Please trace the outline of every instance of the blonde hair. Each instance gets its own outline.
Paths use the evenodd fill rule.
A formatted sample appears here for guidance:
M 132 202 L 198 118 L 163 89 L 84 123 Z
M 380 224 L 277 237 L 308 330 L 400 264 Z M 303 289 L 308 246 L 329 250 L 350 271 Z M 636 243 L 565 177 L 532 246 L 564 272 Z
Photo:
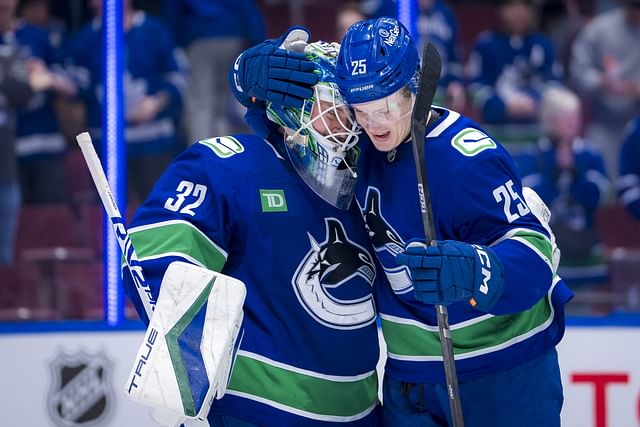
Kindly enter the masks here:
M 578 96 L 572 91 L 563 87 L 557 86 L 548 89 L 544 91 L 541 102 L 539 112 L 539 117 L 542 128 L 546 132 L 550 132 L 553 125 L 553 118 L 561 114 L 572 113 L 580 114 L 581 110 L 581 102 Z

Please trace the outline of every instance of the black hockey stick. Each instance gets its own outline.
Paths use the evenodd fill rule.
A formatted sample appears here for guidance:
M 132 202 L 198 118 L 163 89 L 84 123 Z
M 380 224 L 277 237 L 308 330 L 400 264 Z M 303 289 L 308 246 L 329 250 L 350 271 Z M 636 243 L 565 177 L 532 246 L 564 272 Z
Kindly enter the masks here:
M 441 59 L 439 53 L 431 43 L 426 43 L 423 53 L 421 71 L 415 102 L 413 108 L 411 120 L 411 127 L 412 143 L 418 183 L 418 190 L 424 231 L 426 240 L 430 245 L 434 243 L 435 233 L 426 166 L 426 159 L 424 153 L 426 124 L 441 73 Z M 441 346 L 451 413 L 454 427 L 463 427 L 464 425 L 454 358 L 449 324 L 447 306 L 437 304 L 436 309 Z

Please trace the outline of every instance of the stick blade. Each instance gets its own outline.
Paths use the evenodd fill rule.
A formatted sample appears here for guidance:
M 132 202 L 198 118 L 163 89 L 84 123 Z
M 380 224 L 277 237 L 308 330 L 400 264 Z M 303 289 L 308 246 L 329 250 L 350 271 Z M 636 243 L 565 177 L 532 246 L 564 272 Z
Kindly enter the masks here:
M 412 123 L 420 122 L 424 124 L 427 114 L 430 110 L 440 77 L 442 64 L 440 55 L 433 44 L 427 43 L 423 49 L 422 63 L 418 89 L 412 113 Z

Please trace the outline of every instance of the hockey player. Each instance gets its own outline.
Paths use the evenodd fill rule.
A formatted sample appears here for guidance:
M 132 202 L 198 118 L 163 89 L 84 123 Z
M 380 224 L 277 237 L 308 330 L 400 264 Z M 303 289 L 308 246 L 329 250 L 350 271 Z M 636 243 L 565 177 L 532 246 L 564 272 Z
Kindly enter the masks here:
M 379 357 L 373 288 L 375 280 L 384 280 L 384 275 L 376 275 L 375 260 L 357 204 L 349 204 L 354 184 L 354 150 L 359 130 L 331 80 L 337 48 L 327 44 L 310 44 L 309 53 L 320 72 L 320 81 L 303 102 L 302 108 L 284 108 L 278 105 L 267 105 L 270 121 L 252 124 L 265 129 L 266 139 L 253 135 L 218 136 L 195 143 L 173 162 L 134 217 L 130 235 L 155 296 L 167 266 L 175 259 L 194 263 L 242 280 L 247 287 L 242 338 L 228 388 L 222 399 L 214 401 L 207 421 L 213 426 L 275 425 L 280 426 L 377 426 L 379 407 L 376 367 Z M 289 67 L 308 64 L 303 55 L 291 56 L 281 49 L 279 58 Z M 133 283 L 125 272 L 127 290 L 140 314 L 144 312 Z M 278 64 L 270 64 L 277 75 Z
M 379 306 L 388 353 L 384 387 L 385 421 L 390 425 L 446 425 L 450 417 L 445 386 L 433 304 L 447 304 L 465 422 L 467 426 L 559 426 L 562 389 L 555 347 L 564 332 L 563 306 L 572 294 L 555 274 L 550 234 L 531 211 L 523 197 L 520 180 L 508 153 L 475 123 L 455 112 L 433 106 L 428 118 L 425 151 L 437 241 L 430 247 L 424 241 L 417 191 L 398 191 L 399 186 L 410 190 L 417 187 L 410 136 L 410 121 L 419 64 L 416 47 L 407 30 L 395 19 L 382 18 L 354 24 L 345 36 L 336 68 L 336 82 L 372 142 L 363 144 L 362 186 L 357 194 L 379 259 L 393 286 L 380 289 Z
M 383 392 L 384 425 L 444 426 L 451 423 L 434 303 L 448 305 L 465 422 L 467 426 L 559 426 L 563 395 L 555 347 L 564 333 L 564 305 L 572 295 L 555 272 L 557 262 L 548 228 L 532 213 L 525 200 L 512 160 L 504 149 L 471 120 L 455 112 L 434 106 L 431 112 L 425 143 L 437 242 L 430 248 L 424 242 L 414 162 L 410 140 L 410 120 L 419 66 L 417 50 L 407 30 L 393 18 L 383 18 L 355 23 L 344 37 L 336 72 L 337 83 L 371 141 L 362 138 L 357 196 L 375 251 L 391 285 L 378 289 L 378 304 L 388 351 Z M 238 62 L 250 60 L 249 51 Z

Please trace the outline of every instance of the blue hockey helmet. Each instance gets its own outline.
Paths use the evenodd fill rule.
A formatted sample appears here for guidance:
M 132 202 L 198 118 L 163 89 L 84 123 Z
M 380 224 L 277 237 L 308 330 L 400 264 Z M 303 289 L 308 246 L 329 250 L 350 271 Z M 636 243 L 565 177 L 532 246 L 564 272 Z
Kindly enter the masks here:
M 315 65 L 320 80 L 314 87 L 314 95 L 303 102 L 302 108 L 285 107 L 271 102 L 267 104 L 267 117 L 282 127 L 285 133 L 286 150 L 295 169 L 309 187 L 326 201 L 338 208 L 347 209 L 352 199 L 357 177 L 355 169 L 358 151 L 356 147 L 359 137 L 360 129 L 352 113 L 345 103 L 335 83 L 335 62 L 339 48 L 338 43 L 314 42 L 304 46 L 304 53 Z
M 343 39 L 336 66 L 336 82 L 347 103 L 352 104 L 367 102 L 385 97 L 408 85 L 415 93 L 419 72 L 419 58 L 416 46 L 408 31 L 398 20 L 388 17 L 382 17 L 355 23 L 349 29 Z

